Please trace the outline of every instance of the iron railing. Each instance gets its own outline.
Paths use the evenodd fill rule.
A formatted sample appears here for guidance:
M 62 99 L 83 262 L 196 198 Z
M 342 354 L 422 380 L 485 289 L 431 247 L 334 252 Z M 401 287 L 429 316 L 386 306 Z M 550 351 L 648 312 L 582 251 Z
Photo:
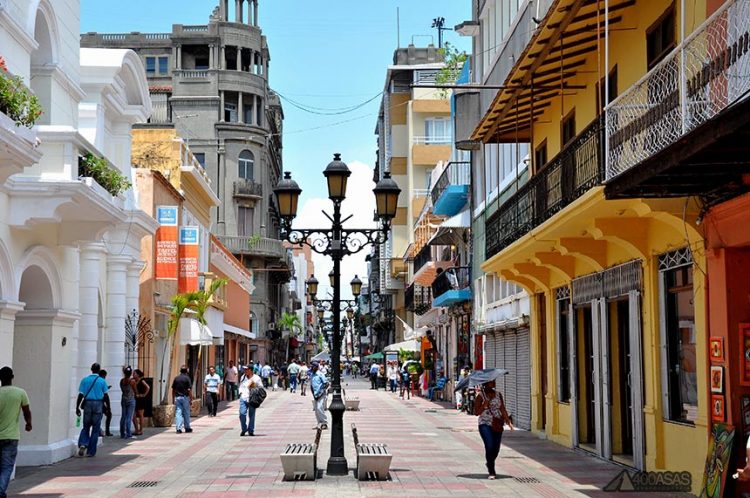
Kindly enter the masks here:
M 431 309 L 432 305 L 432 293 L 430 287 L 425 287 L 415 283 L 413 283 L 405 290 L 405 308 L 409 311 L 416 313 L 418 315 L 422 315 Z
M 438 274 L 432 285 L 432 295 L 436 298 L 451 290 L 461 290 L 471 287 L 471 271 L 470 267 L 452 267 Z
M 470 162 L 450 162 L 447 166 L 432 189 L 431 196 L 433 205 L 435 205 L 445 190 L 450 185 L 470 185 Z
M 274 257 L 280 259 L 287 259 L 287 252 L 280 240 L 267 238 L 248 236 L 218 236 L 219 241 L 233 254 L 238 254 Z
M 252 180 L 242 179 L 234 181 L 234 197 L 255 197 L 262 198 L 262 185 Z
M 427 264 L 433 261 L 432 253 L 430 245 L 425 245 L 419 252 L 414 259 L 413 264 L 413 272 L 416 273 L 423 267 Z
M 635 84 L 613 101 L 607 108 L 606 138 L 608 146 L 606 176 L 607 181 L 630 169 L 673 144 L 685 135 L 716 116 L 730 105 L 747 97 L 750 92 L 750 0 L 729 0 L 665 58 Z
M 601 117 L 591 124 L 502 205 L 486 222 L 486 235 L 485 258 L 488 259 L 524 235 L 550 218 L 594 186 L 601 184 L 604 176 L 602 143 L 603 145 L 603 123 Z

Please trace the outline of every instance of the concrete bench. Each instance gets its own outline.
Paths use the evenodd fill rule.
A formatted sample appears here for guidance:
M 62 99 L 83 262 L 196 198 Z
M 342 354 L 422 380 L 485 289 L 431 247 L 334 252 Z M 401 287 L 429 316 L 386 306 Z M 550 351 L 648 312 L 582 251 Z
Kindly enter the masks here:
M 315 443 L 293 443 L 287 444 L 280 457 L 284 473 L 284 480 L 315 480 L 317 476 L 317 451 L 319 444 L 322 431 L 319 427 L 316 432 Z
M 352 433 L 357 455 L 357 464 L 356 477 L 360 480 L 376 479 L 379 480 L 387 480 L 392 459 L 392 455 L 385 444 L 377 443 L 360 443 L 358 437 L 356 426 L 352 423 Z

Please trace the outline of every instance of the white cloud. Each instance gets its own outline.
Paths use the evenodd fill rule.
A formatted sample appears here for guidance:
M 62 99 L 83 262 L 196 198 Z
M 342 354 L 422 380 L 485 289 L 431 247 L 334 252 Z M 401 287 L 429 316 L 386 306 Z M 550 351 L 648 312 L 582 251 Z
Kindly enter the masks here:
M 343 224 L 346 229 L 373 228 L 377 225 L 373 220 L 375 205 L 375 198 L 372 190 L 375 185 L 372 180 L 374 170 L 368 165 L 359 161 L 352 161 L 347 164 L 352 173 L 348 181 L 346 198 L 342 205 L 342 219 L 353 216 Z M 322 212 L 323 210 L 332 216 L 333 203 L 327 198 L 309 198 L 300 209 L 293 225 L 296 228 L 326 228 L 331 226 L 331 222 Z M 344 257 L 341 264 L 341 293 L 342 299 L 351 299 L 352 295 L 349 283 L 357 274 L 362 281 L 366 281 L 366 265 L 365 258 L 370 252 L 371 246 L 366 246 L 363 250 L 356 254 Z M 319 283 L 318 298 L 329 298 L 332 294 L 328 275 L 334 266 L 331 258 L 313 252 L 313 259 L 315 266 L 315 276 Z M 309 278 L 308 274 L 305 279 Z

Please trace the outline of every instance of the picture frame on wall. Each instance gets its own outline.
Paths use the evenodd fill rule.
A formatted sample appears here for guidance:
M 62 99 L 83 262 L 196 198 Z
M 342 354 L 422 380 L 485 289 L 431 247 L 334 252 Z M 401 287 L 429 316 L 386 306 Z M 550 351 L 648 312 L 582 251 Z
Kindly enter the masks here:
M 710 368 L 710 380 L 711 392 L 719 394 L 723 392 L 723 366 L 712 365 Z
M 717 422 L 725 422 L 725 397 L 722 395 L 711 395 L 711 405 L 712 421 Z
M 750 386 L 750 323 L 740 323 L 739 326 L 740 346 L 739 350 L 740 354 L 740 373 L 739 384 L 743 386 Z
M 710 338 L 709 351 L 709 355 L 711 362 L 716 363 L 722 363 L 725 361 L 724 348 L 724 338 L 717 336 L 713 336 Z

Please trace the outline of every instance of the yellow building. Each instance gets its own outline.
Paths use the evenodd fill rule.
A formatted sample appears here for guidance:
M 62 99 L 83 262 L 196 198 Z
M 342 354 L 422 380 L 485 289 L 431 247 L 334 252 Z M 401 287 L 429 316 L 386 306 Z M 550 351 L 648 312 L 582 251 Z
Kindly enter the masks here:
M 668 104 L 680 80 L 670 60 L 682 37 L 699 32 L 711 12 L 705 1 L 689 2 L 683 13 L 678 2 L 664 0 L 591 2 L 580 0 L 553 0 L 534 22 L 522 16 L 518 29 L 508 31 L 497 60 L 514 60 L 512 68 L 471 138 L 486 144 L 522 142 L 530 143 L 529 170 L 532 176 L 522 187 L 503 196 L 499 207 L 486 221 L 485 271 L 522 286 L 531 296 L 532 429 L 550 439 L 641 470 L 690 471 L 694 493 L 700 488 L 707 448 L 708 402 L 706 298 L 704 243 L 696 223 L 699 213 L 697 203 L 685 198 L 640 199 L 605 199 L 606 168 L 626 152 L 622 146 L 644 121 L 630 120 L 626 111 L 605 115 L 606 102 L 615 106 L 620 95 L 643 91 L 647 104 L 656 109 Z M 529 22 L 531 38 L 512 59 L 513 41 Z M 648 71 L 662 71 L 661 84 L 637 85 Z M 490 30 L 495 18 L 479 12 L 480 30 Z M 475 52 L 481 45 L 481 33 L 475 33 Z

